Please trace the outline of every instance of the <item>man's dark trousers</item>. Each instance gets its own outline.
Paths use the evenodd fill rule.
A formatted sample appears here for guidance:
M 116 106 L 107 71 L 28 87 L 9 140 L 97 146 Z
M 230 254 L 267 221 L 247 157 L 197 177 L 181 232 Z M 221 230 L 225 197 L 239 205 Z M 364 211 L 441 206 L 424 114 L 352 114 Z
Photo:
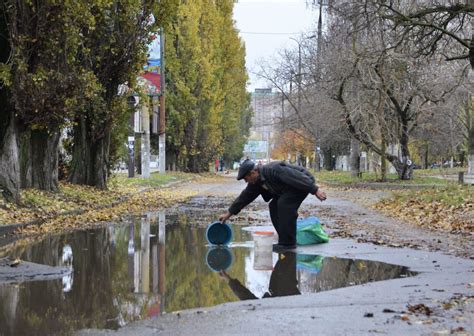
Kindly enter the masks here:
M 273 198 L 269 204 L 270 214 L 273 226 L 275 227 L 279 237 L 279 244 L 286 245 L 296 245 L 296 223 L 298 216 L 298 210 L 301 204 L 308 194 L 296 191 L 290 191 L 282 194 L 282 195 L 273 197 Z

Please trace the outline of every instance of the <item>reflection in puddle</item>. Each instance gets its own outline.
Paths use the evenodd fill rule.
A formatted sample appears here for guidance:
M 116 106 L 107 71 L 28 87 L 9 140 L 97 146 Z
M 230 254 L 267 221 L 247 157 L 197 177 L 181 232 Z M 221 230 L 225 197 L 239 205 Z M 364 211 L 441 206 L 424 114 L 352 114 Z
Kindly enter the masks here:
M 237 298 L 241 300 L 303 294 L 312 293 L 371 282 L 416 275 L 405 267 L 379 262 L 355 259 L 345 259 L 306 254 L 298 254 L 294 252 L 273 253 L 277 260 L 268 272 L 262 272 L 256 258 L 256 253 L 253 254 L 253 272 L 248 266 L 244 275 L 246 286 L 238 280 L 238 274 L 234 279 L 227 271 L 233 259 L 231 250 L 224 247 L 210 249 L 211 257 L 207 256 L 207 263 L 213 271 L 218 272 L 220 277 L 226 281 Z M 257 273 L 266 274 L 263 278 Z
M 278 254 L 278 259 L 273 270 L 271 272 L 268 288 L 260 298 L 268 298 L 280 296 L 296 295 L 301 294 L 300 290 L 298 288 L 298 284 L 296 268 L 296 254 L 292 252 L 287 252 Z M 220 271 L 219 274 L 222 279 L 228 284 L 235 296 L 241 300 L 246 300 L 257 299 L 260 297 L 257 296 L 240 282 L 237 278 L 232 278 L 226 271 Z
M 206 257 L 206 262 L 210 269 L 216 272 L 220 272 L 225 271 L 231 267 L 233 260 L 233 255 L 231 250 L 227 247 L 213 247 L 208 250 Z
M 290 253 L 273 253 L 269 250 L 254 250 L 251 233 L 234 226 L 234 239 L 230 248 L 207 246 L 205 236 L 205 227 L 190 225 L 188 215 L 167 215 L 162 212 L 136 218 L 126 225 L 118 225 L 50 237 L 40 242 L 25 247 L 19 244 L 8 246 L 8 255 L 15 255 L 24 260 L 47 265 L 72 267 L 73 272 L 66 277 L 55 280 L 25 282 L 18 284 L 0 284 L 0 335 L 9 335 L 62 334 L 85 328 L 116 329 L 131 321 L 185 309 L 209 306 L 231 301 L 311 293 L 369 282 L 414 275 L 405 267 L 372 261 L 345 259 Z M 0 258 L 6 256 L 7 252 L 1 252 Z
M 62 257 L 60 265 L 62 266 L 73 267 L 73 255 L 71 245 L 67 244 L 63 246 L 62 251 Z M 70 273 L 62 277 L 63 291 L 64 292 L 68 292 L 72 289 L 73 279 L 73 272 Z

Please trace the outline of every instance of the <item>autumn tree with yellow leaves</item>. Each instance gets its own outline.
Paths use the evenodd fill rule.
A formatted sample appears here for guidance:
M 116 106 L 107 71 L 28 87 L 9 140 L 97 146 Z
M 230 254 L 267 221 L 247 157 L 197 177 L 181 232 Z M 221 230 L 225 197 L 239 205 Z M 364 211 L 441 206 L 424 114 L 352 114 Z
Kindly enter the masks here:
M 178 169 L 193 172 L 207 171 L 210 163 L 217 158 L 224 157 L 230 161 L 240 158 L 250 124 L 250 99 L 246 89 L 247 75 L 245 67 L 245 48 L 234 25 L 232 17 L 234 2 L 230 0 L 217 1 L 201 0 L 182 2 L 169 0 L 166 4 L 174 8 L 159 15 L 158 20 L 162 20 L 166 34 L 165 57 L 166 61 L 167 109 L 167 162 Z
M 296 153 L 303 157 L 311 157 L 314 152 L 314 141 L 309 137 L 305 135 L 303 129 L 289 129 L 281 131 L 283 133 L 279 135 L 275 142 L 276 142 L 275 148 L 272 151 L 272 158 L 277 159 L 284 160 L 288 159 L 288 155 Z

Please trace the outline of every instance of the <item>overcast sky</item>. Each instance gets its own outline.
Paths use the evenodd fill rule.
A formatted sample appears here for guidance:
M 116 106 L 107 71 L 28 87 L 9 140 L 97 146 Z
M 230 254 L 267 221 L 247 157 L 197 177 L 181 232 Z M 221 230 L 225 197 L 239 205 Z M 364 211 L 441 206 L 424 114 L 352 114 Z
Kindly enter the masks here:
M 250 84 L 247 89 L 252 92 L 255 88 L 266 87 L 266 82 L 257 78 L 252 72 L 257 69 L 257 64 L 263 60 L 270 60 L 280 49 L 287 48 L 298 48 L 297 43 L 289 38 L 292 37 L 298 39 L 301 35 L 314 30 L 317 13 L 306 5 L 306 0 L 238 0 L 234 8 L 234 18 L 236 22 L 236 26 L 240 31 L 240 36 L 244 40 L 246 47 L 246 63 L 250 78 Z

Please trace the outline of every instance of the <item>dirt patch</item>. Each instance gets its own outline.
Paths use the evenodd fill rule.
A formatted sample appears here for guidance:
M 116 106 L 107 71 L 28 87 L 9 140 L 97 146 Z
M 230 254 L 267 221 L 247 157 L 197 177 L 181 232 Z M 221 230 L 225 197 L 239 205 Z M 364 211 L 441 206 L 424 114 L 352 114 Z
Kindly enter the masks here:
M 314 196 L 309 195 L 300 208 L 300 217 L 306 217 L 310 215 L 315 215 L 319 217 L 332 237 L 339 237 L 355 239 L 357 241 L 399 248 L 407 247 L 430 251 L 439 251 L 461 257 L 474 259 L 474 235 L 470 233 L 455 233 L 420 227 L 415 223 L 391 217 L 372 207 L 383 199 L 389 199 L 394 195 L 391 190 L 349 189 L 327 187 L 323 189 L 328 193 L 329 199 L 321 204 Z M 259 198 L 240 213 L 230 219 L 236 224 L 247 225 L 267 225 L 271 224 L 268 212 L 268 205 Z M 216 211 L 220 213 L 227 208 L 221 204 L 230 204 L 232 201 L 245 186 L 245 184 L 227 180 L 227 184 L 214 185 L 208 190 L 207 197 L 219 197 L 221 205 Z
M 376 190 L 372 191 L 344 190 L 346 191 L 331 190 L 333 201 L 325 206 L 318 206 L 318 215 L 331 233 L 331 237 L 345 237 L 354 239 L 360 242 L 366 242 L 393 247 L 407 247 L 431 251 L 440 251 L 462 257 L 474 259 L 474 236 L 469 233 L 454 233 L 419 227 L 414 223 L 390 217 L 372 208 L 373 205 L 383 199 L 391 196 L 390 192 Z M 303 216 L 312 212 L 314 208 L 309 204 L 303 204 L 300 212 Z

